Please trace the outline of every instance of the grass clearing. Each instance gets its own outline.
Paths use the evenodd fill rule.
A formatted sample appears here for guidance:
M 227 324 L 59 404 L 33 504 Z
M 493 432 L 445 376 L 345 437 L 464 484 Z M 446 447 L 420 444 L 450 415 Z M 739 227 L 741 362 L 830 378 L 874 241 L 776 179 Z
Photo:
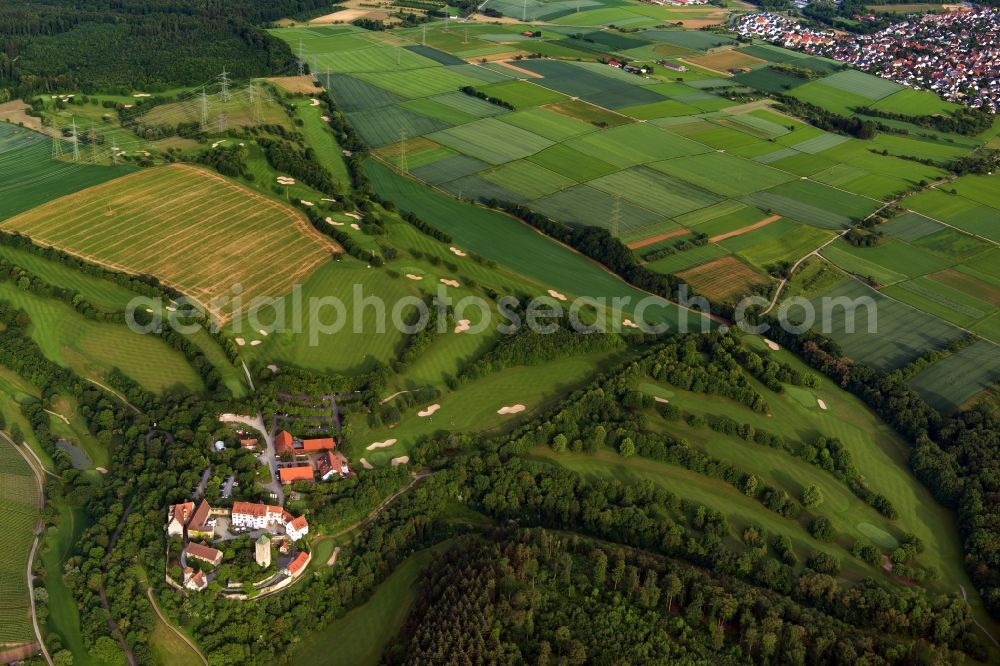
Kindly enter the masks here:
M 158 338 L 133 332 L 123 325 L 88 320 L 63 302 L 44 298 L 18 289 L 7 283 L 0 283 L 0 298 L 27 312 L 32 322 L 28 332 L 45 355 L 56 363 L 71 368 L 83 377 L 103 381 L 107 369 L 116 367 L 148 390 L 158 393 L 180 384 L 188 391 L 198 392 L 203 388 L 199 377 L 180 352 L 174 350 Z
M 527 158 L 531 162 L 582 183 L 617 171 L 618 167 L 591 155 L 572 148 L 563 143 L 558 143 Z

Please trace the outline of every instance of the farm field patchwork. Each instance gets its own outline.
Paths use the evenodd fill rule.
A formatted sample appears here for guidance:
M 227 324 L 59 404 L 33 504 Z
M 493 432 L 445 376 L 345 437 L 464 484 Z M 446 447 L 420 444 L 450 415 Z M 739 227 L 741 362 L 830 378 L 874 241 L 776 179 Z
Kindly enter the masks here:
M 980 392 L 1000 381 L 1000 370 L 996 363 L 998 349 L 995 343 L 984 341 L 979 341 L 930 366 L 912 378 L 908 383 L 915 390 L 930 404 L 945 413 L 952 411 Z
M 240 283 L 245 304 L 258 296 L 274 296 L 286 293 L 296 281 L 303 278 L 330 256 L 337 246 L 313 229 L 301 214 L 278 202 L 266 198 L 208 171 L 185 164 L 143 171 L 58 200 L 0 223 L 0 229 L 21 232 L 40 242 L 51 244 L 95 263 L 136 274 L 150 273 L 206 306 L 214 297 L 231 296 L 230 289 Z M 298 260 L 293 264 L 272 261 L 276 254 L 294 253 Z M 231 314 L 231 308 L 215 307 L 214 313 L 226 320 Z

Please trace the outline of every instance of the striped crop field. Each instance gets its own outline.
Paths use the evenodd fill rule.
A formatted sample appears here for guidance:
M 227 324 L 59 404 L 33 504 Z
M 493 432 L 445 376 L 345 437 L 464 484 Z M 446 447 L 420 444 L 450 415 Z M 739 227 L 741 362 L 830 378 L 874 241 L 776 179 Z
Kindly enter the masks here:
M 50 244 L 89 261 L 134 274 L 151 274 L 208 307 L 213 298 L 232 295 L 232 287 L 240 284 L 244 303 L 250 303 L 255 297 L 283 295 L 329 257 L 338 246 L 314 230 L 305 218 L 294 210 L 206 170 L 188 165 L 176 165 L 147 170 L 64 197 L 0 223 L 0 229 L 24 233 L 37 241 Z M 224 321 L 232 315 L 231 307 L 211 306 L 212 312 Z M 294 262 L 280 260 L 285 257 L 296 257 Z
M 38 486 L 31 470 L 24 458 L 4 439 L 0 439 L 0 525 L 6 537 L 5 555 L 0 561 L 0 644 L 18 644 L 33 641 L 34 635 L 30 614 L 29 592 L 27 582 L 27 563 L 32 544 L 34 529 L 38 519 Z

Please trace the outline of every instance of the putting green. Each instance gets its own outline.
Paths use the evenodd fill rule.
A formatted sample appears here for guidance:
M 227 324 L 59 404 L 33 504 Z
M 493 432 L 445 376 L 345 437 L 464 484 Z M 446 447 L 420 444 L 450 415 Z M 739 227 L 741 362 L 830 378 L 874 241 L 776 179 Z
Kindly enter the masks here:
M 880 547 L 886 549 L 894 549 L 899 546 L 899 542 L 894 536 L 882 529 L 868 522 L 859 522 L 856 526 L 859 531 Z

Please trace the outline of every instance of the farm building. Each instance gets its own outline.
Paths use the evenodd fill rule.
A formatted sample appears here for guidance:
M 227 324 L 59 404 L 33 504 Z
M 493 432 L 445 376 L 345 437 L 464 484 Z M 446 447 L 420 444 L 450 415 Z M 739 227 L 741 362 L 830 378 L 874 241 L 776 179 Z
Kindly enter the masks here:
M 214 566 L 218 566 L 221 562 L 223 558 L 223 553 L 219 550 L 211 547 L 203 543 L 200 544 L 191 542 L 186 546 L 184 553 L 187 559 L 193 558 L 210 563 Z
M 306 465 L 280 468 L 278 471 L 280 480 L 283 484 L 289 484 L 295 481 L 310 481 L 314 479 L 312 466 Z

